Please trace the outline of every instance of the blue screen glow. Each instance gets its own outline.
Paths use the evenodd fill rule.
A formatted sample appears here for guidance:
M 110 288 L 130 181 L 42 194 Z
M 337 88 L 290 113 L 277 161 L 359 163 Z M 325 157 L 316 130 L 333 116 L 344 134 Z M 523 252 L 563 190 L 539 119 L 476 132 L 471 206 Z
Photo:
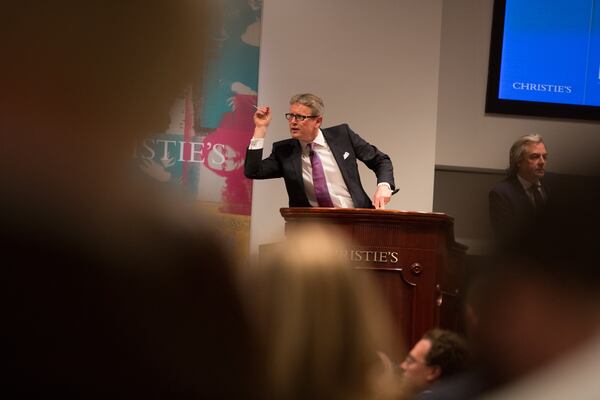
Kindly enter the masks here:
M 507 0 L 501 61 L 499 95 L 499 99 L 595 106 L 600 106 L 600 0 Z

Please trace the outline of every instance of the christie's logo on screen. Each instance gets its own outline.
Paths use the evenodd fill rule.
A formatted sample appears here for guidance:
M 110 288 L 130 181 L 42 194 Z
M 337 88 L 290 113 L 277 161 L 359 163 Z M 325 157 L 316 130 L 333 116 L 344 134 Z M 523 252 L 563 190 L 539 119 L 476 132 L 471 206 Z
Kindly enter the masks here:
M 538 92 L 561 93 L 569 94 L 573 93 L 572 86 L 566 85 L 561 85 L 540 83 L 518 82 L 513 82 L 512 87 L 513 89 L 518 90 Z

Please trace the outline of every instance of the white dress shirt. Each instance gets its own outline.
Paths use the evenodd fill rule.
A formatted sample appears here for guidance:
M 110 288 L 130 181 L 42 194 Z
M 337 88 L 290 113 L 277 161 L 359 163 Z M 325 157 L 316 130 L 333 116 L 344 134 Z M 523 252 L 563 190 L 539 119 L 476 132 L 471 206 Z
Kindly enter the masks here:
M 314 150 L 320 158 L 324 171 L 327 183 L 328 190 L 334 207 L 339 208 L 353 208 L 354 206 L 352 199 L 334 156 L 323 135 L 321 129 L 312 143 L 315 143 Z M 309 203 L 314 207 L 318 207 L 318 203 L 315 195 L 312 174 L 312 167 L 309 154 L 308 142 L 299 141 L 302 148 L 301 166 L 302 164 L 302 174 L 305 190 Z M 264 144 L 264 138 L 252 138 L 249 147 L 252 150 L 262 149 Z M 382 182 L 377 185 L 384 185 L 391 189 L 389 183 Z

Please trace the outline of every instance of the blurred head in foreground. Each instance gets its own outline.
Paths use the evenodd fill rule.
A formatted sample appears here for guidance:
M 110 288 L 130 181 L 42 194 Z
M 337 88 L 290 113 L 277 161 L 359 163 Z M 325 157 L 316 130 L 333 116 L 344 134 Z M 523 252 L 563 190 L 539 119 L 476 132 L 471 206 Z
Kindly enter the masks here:
M 425 390 L 433 384 L 443 379 L 447 379 L 463 372 L 467 369 L 470 361 L 470 354 L 465 340 L 457 334 L 450 331 L 439 329 L 434 329 L 425 333 L 421 340 L 415 344 L 400 367 L 404 370 L 403 378 L 416 391 L 421 391 Z
M 230 260 L 224 256 L 216 236 L 198 229 L 155 223 L 132 229 L 137 237 L 119 238 L 122 249 L 104 248 L 108 243 L 93 247 L 73 236 L 38 237 L 14 235 L 4 244 L 13 247 L 3 265 L 3 277 L 0 284 L 3 321 L 2 344 L 4 380 L 1 391 L 5 398 L 120 399 L 207 399 L 224 398 L 247 399 L 260 398 L 253 348 L 254 340 L 229 269 Z
M 6 398 L 231 398 L 253 397 L 258 391 L 248 386 L 255 366 L 251 358 L 252 339 L 218 238 L 203 227 L 203 221 L 190 215 L 185 204 L 163 204 L 156 192 L 142 190 L 127 178 L 134 139 L 163 130 L 174 98 L 197 76 L 201 76 L 204 30 L 209 18 L 203 0 L 42 1 L 26 0 L 3 3 L 0 42 L 5 62 L 0 63 L 0 95 L 2 144 L 0 154 L 3 275 L 1 282 L 3 326 L 2 353 L 6 382 L 1 388 Z
M 17 197 L 22 206 L 45 207 L 67 201 L 75 208 L 82 202 L 97 204 L 110 200 L 110 196 L 95 200 L 109 191 L 120 191 L 119 184 L 125 185 L 135 139 L 161 132 L 168 124 L 169 110 L 174 100 L 193 79 L 201 77 L 207 24 L 210 20 L 205 0 L 127 0 L 118 2 L 61 0 L 53 1 L 11 1 L 4 5 L 0 41 L 4 61 L 0 66 L 0 107 L 3 111 L 0 127 L 3 143 L 0 152 L 0 182 L 5 193 L 4 200 Z
M 275 399 L 366 399 L 382 397 L 389 388 L 380 378 L 382 374 L 378 351 L 394 354 L 390 340 L 390 326 L 386 309 L 371 282 L 365 274 L 355 271 L 339 253 L 347 248 L 347 243 L 340 239 L 341 232 L 310 225 L 290 232 L 285 242 L 271 249 L 262 257 L 259 265 L 252 269 L 247 283 L 250 303 L 267 362 L 267 379 L 270 391 Z
M 477 323 L 473 325 L 471 335 L 481 362 L 488 370 L 492 379 L 498 384 L 514 381 L 553 364 L 585 344 L 595 336 L 600 335 L 600 269 L 597 252 L 598 238 L 600 193 L 597 179 L 590 178 L 584 186 L 574 185 L 552 201 L 543 215 L 538 217 L 527 232 L 512 243 L 507 243 L 497 254 L 492 264 L 478 278 L 475 303 Z

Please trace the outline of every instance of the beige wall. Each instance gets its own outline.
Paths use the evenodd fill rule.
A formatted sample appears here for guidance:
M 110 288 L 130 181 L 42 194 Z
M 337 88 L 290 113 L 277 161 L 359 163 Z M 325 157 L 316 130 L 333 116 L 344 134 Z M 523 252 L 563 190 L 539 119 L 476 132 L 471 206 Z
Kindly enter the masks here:
M 537 132 L 543 135 L 550 152 L 549 168 L 555 172 L 574 173 L 586 173 L 588 161 L 595 159 L 600 145 L 600 124 L 565 120 L 510 116 L 493 116 L 484 114 L 493 0 L 445 0 L 443 9 L 437 130 L 436 163 L 442 165 L 489 168 L 506 168 L 508 161 L 508 147 L 518 137 L 528 133 Z
M 397 186 L 401 189 L 388 208 L 428 211 L 432 209 L 438 83 L 442 0 L 305 0 L 301 1 L 279 0 L 264 0 L 259 81 L 259 103 L 271 105 L 274 112 L 274 119 L 267 138 L 265 156 L 270 152 L 272 141 L 288 138 L 287 124 L 282 115 L 287 111 L 289 97 L 298 92 L 315 92 L 323 97 L 327 107 L 324 126 L 346 122 L 363 137 L 389 154 L 394 163 Z M 255 252 L 258 245 L 279 240 L 283 234 L 283 222 L 278 209 L 288 204 L 283 180 L 255 181 L 254 187 L 251 238 L 251 249 Z M 376 179 L 365 167 L 360 172 L 368 194 L 375 192 Z
M 284 116 L 290 95 L 298 92 L 311 91 L 323 96 L 327 107 L 324 126 L 346 122 L 366 139 L 388 153 L 394 162 L 397 183 L 401 190 L 393 199 L 389 208 L 428 211 L 432 210 L 434 165 L 442 165 L 500 169 L 506 167 L 508 148 L 515 138 L 526 133 L 539 132 L 544 136 L 551 154 L 550 169 L 556 172 L 585 173 L 585 160 L 594 160 L 600 145 L 600 123 L 528 117 L 485 115 L 484 111 L 493 0 L 305 0 L 301 2 L 286 0 L 265 0 L 263 16 L 259 87 L 259 102 L 273 106 L 275 117 L 267 139 L 265 153 L 270 152 L 272 142 L 289 137 Z M 279 240 L 283 234 L 283 223 L 278 210 L 288 204 L 283 180 L 255 181 L 251 235 L 251 248 L 255 251 L 258 245 Z M 375 177 L 364 167 L 361 173 L 368 194 L 375 190 Z

